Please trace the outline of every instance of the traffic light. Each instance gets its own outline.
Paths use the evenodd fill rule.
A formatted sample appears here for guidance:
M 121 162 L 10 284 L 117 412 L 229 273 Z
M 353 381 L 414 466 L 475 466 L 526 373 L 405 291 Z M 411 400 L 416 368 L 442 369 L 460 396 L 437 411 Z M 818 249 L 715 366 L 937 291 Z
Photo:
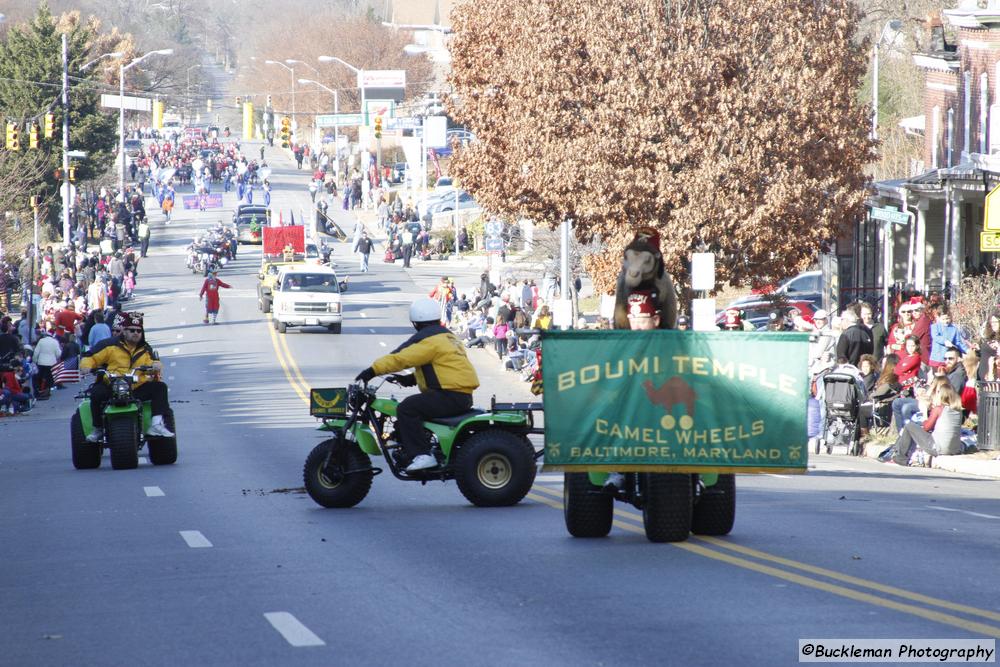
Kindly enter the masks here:
M 235 99 L 236 106 L 239 107 L 242 103 L 242 97 L 240 96 L 236 96 Z
M 272 96 L 268 93 L 266 100 L 266 107 L 270 108 L 272 105 Z
M 17 125 L 9 121 L 6 125 L 6 140 L 5 144 L 7 150 L 18 151 L 20 150 L 19 135 L 19 131 Z
M 376 116 L 374 119 L 374 135 L 376 139 L 380 139 L 382 135 L 382 116 Z
M 55 125 L 55 118 L 54 113 L 46 113 L 44 117 L 44 137 L 47 139 L 51 139 L 54 137 Z
M 76 181 L 76 177 L 77 167 L 75 166 L 69 166 L 68 173 L 69 181 L 74 182 Z
M 32 122 L 29 128 L 29 148 L 34 149 L 38 149 L 39 139 L 39 127 L 37 123 Z
M 289 148 L 291 143 L 291 120 L 287 117 L 283 117 L 281 123 L 281 130 L 280 135 L 282 148 Z

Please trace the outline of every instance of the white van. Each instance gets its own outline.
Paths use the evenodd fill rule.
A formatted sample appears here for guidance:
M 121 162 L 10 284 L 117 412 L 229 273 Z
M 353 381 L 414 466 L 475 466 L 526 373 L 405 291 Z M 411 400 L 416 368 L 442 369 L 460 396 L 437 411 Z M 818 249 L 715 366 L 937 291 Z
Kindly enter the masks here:
M 272 293 L 272 316 L 276 330 L 283 335 L 289 326 L 325 326 L 331 333 L 341 334 L 342 322 L 341 293 L 347 290 L 347 281 L 338 281 L 336 273 L 331 267 L 317 265 L 297 264 L 282 267 Z

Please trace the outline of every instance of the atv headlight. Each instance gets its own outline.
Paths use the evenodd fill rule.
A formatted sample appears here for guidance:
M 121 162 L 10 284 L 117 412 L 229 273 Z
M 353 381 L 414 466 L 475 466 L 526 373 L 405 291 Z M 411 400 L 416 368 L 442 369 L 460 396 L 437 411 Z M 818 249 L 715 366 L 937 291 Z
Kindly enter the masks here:
M 112 393 L 117 398 L 123 398 L 128 397 L 130 390 L 129 383 L 123 378 L 116 378 L 112 384 Z

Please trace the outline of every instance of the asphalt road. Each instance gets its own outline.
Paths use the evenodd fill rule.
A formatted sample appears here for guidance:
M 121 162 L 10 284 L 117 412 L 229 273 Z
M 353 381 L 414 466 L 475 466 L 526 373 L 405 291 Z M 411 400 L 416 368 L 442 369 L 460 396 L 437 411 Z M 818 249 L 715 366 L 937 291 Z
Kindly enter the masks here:
M 178 212 L 169 228 L 154 214 L 152 251 L 142 268 L 135 307 L 146 314 L 148 337 L 163 357 L 177 420 L 180 452 L 177 465 L 154 468 L 145 461 L 134 471 L 72 469 L 67 431 L 74 391 L 63 391 L 25 417 L 0 420 L 0 665 L 795 665 L 798 638 L 1000 638 L 1000 601 L 995 583 L 1000 517 L 997 482 L 934 471 L 893 467 L 843 457 L 815 456 L 806 476 L 740 476 L 736 527 L 730 536 L 663 546 L 646 542 L 637 511 L 621 505 L 608 539 L 580 540 L 566 534 L 561 514 L 561 475 L 541 473 L 529 497 L 515 508 L 479 509 L 470 506 L 452 483 L 421 486 L 380 475 L 368 497 L 354 510 L 324 510 L 299 491 L 303 460 L 321 438 L 300 393 L 310 386 L 339 386 L 408 335 L 407 306 L 431 287 L 440 270 L 421 266 L 410 272 L 373 260 L 371 273 L 359 274 L 346 246 L 336 246 L 337 265 L 351 278 L 343 335 L 295 330 L 279 338 L 256 308 L 254 289 L 260 252 L 246 249 L 220 276 L 234 287 L 223 292 L 219 326 L 204 326 L 197 294 L 202 279 L 184 271 L 182 248 L 197 229 L 227 213 L 235 203 L 229 194 L 224 212 Z M 476 401 L 526 399 L 526 389 L 487 352 L 472 352 L 484 384 Z M 277 149 L 267 149 L 274 171 L 275 208 L 298 206 L 306 196 L 305 179 Z

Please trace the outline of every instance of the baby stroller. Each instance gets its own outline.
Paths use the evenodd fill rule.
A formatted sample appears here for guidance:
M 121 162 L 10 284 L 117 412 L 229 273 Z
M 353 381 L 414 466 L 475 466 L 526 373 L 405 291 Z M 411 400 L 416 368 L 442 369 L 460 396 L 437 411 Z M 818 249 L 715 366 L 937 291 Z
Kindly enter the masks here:
M 861 406 L 865 399 L 864 390 L 853 375 L 835 370 L 823 375 L 823 399 L 826 415 L 821 436 L 815 447 L 815 453 L 819 453 L 821 445 L 826 447 L 826 454 L 832 454 L 834 446 L 844 446 L 849 454 L 858 455 L 861 449 L 860 444 L 861 425 L 860 420 Z

